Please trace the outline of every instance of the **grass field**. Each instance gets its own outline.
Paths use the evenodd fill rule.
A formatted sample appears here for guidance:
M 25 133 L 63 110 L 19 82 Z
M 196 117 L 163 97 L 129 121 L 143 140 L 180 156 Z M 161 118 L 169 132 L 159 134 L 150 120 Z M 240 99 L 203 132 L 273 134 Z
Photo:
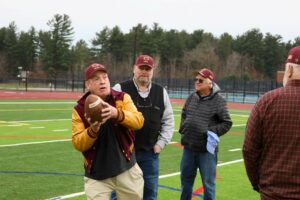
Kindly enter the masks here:
M 74 149 L 71 142 L 71 110 L 76 101 L 52 100 L 0 100 L 0 199 L 23 199 L 27 200 L 46 199 L 64 199 L 81 200 L 85 199 L 83 192 L 83 161 L 81 153 Z M 249 114 L 249 110 L 241 110 L 231 109 L 230 111 L 234 124 L 229 133 L 222 137 L 219 149 L 219 164 L 217 174 L 217 200 L 254 200 L 259 199 L 258 194 L 252 191 L 251 187 L 247 178 L 242 158 L 241 149 L 244 137 L 245 124 Z M 160 155 L 160 161 L 159 200 L 179 199 L 180 195 L 180 180 L 179 169 L 182 150 L 180 146 L 180 136 L 177 130 L 179 125 L 180 120 L 181 106 L 173 105 L 176 123 L 176 129 L 172 140 L 172 144 L 168 145 Z M 194 199 L 202 199 L 202 184 L 198 176 L 195 183 L 195 194 Z

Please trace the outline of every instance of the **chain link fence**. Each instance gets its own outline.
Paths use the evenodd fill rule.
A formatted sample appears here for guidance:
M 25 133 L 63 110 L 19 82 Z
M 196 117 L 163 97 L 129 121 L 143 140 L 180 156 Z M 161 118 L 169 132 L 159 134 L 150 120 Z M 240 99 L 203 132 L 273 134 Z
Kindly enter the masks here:
M 78 79 L 59 78 L 55 79 L 41 78 L 20 78 L 0 78 L 0 89 L 5 90 L 35 91 L 62 91 L 85 92 L 85 87 L 83 79 Z M 282 86 L 282 85 L 275 81 L 263 81 L 241 80 L 220 80 L 215 82 L 220 86 L 222 96 L 224 96 L 228 102 L 251 103 L 255 103 L 260 96 L 266 92 Z M 194 83 L 192 79 L 174 78 L 170 79 L 160 78 L 154 78 L 153 81 L 161 85 L 166 88 L 169 94 L 170 98 L 179 98 L 184 99 L 188 97 L 188 95 L 194 91 Z M 116 83 L 132 78 L 130 77 L 110 77 L 112 87 Z

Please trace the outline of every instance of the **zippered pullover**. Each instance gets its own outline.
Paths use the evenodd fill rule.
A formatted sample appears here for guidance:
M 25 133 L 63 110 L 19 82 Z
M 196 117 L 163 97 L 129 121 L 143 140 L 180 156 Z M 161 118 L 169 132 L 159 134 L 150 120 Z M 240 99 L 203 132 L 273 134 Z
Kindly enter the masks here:
M 220 89 L 217 84 L 214 83 L 212 91 L 210 95 L 205 97 L 201 97 L 196 91 L 191 94 L 188 98 L 184 106 L 182 111 L 181 122 L 179 131 L 181 135 L 181 143 L 184 147 L 197 152 L 207 152 L 206 148 L 207 138 L 207 131 L 209 130 L 215 133 L 219 136 L 221 136 L 226 133 L 230 129 L 232 125 L 232 121 L 229 114 L 226 103 L 225 99 L 219 94 Z

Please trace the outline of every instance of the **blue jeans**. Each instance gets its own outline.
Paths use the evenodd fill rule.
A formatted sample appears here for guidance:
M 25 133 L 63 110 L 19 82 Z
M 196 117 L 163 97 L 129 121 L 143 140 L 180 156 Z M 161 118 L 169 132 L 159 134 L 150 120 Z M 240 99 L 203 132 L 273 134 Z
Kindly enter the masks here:
M 155 200 L 157 199 L 158 187 L 159 167 L 159 154 L 155 154 L 152 149 L 151 151 L 137 151 L 135 152 L 136 156 L 136 159 L 139 166 L 142 170 L 143 171 L 144 185 L 144 191 L 143 200 Z M 115 200 L 116 196 L 115 192 L 113 192 L 111 196 L 111 200 Z
M 197 173 L 197 169 L 199 169 L 204 189 L 204 200 L 215 200 L 215 186 L 217 159 L 217 153 L 213 155 L 207 152 L 194 152 L 185 148 L 184 148 L 180 166 L 181 176 L 181 187 L 182 191 L 180 200 L 191 200 L 193 191 L 194 181 L 196 177 Z
M 138 164 L 142 170 L 143 171 L 144 183 L 144 193 L 143 200 L 155 200 L 157 199 L 158 187 L 159 167 L 159 154 L 154 153 L 152 149 L 151 151 L 136 151 L 136 159 Z

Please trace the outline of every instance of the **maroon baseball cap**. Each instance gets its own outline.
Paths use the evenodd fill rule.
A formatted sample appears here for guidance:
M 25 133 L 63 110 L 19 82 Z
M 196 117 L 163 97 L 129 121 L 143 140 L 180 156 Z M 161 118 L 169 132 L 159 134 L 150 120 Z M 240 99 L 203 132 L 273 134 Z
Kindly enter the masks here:
M 300 62 L 300 46 L 297 46 L 293 48 L 288 52 L 288 57 L 286 61 L 286 62 L 291 63 L 298 64 L 299 66 Z
M 198 74 L 205 78 L 207 78 L 211 80 L 212 81 L 214 81 L 215 77 L 214 73 L 210 70 L 206 68 L 204 68 L 199 71 L 195 72 L 195 75 L 199 75 Z
M 92 78 L 95 73 L 95 72 L 100 71 L 107 73 L 106 67 L 104 65 L 96 63 L 94 63 L 90 65 L 86 68 L 85 73 L 85 80 L 87 80 L 91 78 Z
M 135 65 L 139 67 L 142 66 L 148 66 L 152 68 L 154 68 L 154 62 L 152 57 L 147 55 L 142 55 L 138 56 L 135 62 Z

